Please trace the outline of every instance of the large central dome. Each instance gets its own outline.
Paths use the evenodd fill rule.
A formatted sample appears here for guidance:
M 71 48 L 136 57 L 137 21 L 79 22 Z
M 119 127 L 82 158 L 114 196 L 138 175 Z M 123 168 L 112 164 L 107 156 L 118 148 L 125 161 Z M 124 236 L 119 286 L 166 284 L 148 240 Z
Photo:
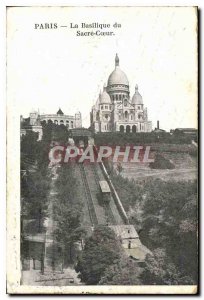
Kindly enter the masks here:
M 115 69 L 110 75 L 108 79 L 108 83 L 107 84 L 108 86 L 115 85 L 124 85 L 129 86 L 129 84 L 126 74 L 120 69 L 119 64 L 119 59 L 117 54 L 116 53 L 115 62 Z

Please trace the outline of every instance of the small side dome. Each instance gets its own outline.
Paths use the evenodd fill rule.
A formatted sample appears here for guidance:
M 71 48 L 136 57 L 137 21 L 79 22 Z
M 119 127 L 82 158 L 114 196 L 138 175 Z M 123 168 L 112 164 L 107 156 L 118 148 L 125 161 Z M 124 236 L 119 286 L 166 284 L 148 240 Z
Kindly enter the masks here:
M 108 93 L 107 94 L 105 83 L 104 85 L 103 92 L 101 93 L 99 97 L 100 97 L 100 104 L 111 104 L 111 99 Z
M 138 91 L 138 86 L 136 83 L 135 89 L 135 93 L 132 98 L 132 104 L 143 104 L 143 100 L 142 97 Z

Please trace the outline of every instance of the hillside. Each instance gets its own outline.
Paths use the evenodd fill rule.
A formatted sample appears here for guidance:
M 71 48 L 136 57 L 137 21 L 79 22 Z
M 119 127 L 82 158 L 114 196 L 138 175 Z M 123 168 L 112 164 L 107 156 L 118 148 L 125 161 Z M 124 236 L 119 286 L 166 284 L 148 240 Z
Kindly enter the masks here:
M 149 163 L 133 163 L 129 162 L 125 163 L 121 162 L 120 174 L 124 177 L 129 179 L 133 179 L 140 182 L 146 180 L 146 178 L 159 178 L 166 181 L 173 179 L 176 181 L 183 180 L 187 181 L 188 180 L 193 180 L 197 178 L 197 159 L 194 153 L 195 153 L 196 149 L 192 146 L 182 145 L 174 145 L 174 147 L 166 145 L 163 151 L 162 147 L 154 148 L 151 152 L 151 157 L 155 158 L 158 153 L 174 165 L 174 169 L 154 169 L 150 168 Z M 114 163 L 114 168 L 117 172 L 118 167 L 118 163 Z

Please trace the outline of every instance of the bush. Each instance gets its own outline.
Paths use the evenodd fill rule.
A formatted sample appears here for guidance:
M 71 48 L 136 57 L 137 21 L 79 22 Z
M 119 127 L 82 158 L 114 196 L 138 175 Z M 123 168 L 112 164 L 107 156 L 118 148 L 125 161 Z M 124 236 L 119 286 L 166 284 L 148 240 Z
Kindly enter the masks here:
M 100 280 L 104 275 L 106 269 L 112 264 L 120 258 L 122 249 L 120 244 L 116 237 L 114 232 L 107 226 L 99 226 L 94 229 L 92 236 L 88 238 L 85 244 L 84 250 L 82 252 L 81 256 L 79 257 L 78 262 L 75 268 L 77 272 L 80 272 L 79 276 L 83 282 L 89 285 L 93 285 L 98 284 Z
M 152 169 L 173 169 L 175 168 L 174 164 L 167 159 L 162 156 L 163 155 L 157 154 L 155 158 L 154 162 L 150 163 L 149 166 Z

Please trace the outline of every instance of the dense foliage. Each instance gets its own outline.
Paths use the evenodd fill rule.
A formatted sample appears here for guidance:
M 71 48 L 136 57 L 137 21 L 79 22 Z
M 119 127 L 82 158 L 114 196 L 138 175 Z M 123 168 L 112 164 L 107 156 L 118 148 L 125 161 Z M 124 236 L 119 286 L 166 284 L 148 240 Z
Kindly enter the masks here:
M 159 154 L 158 153 L 155 157 L 154 162 L 151 162 L 149 165 L 150 168 L 153 169 L 174 169 L 175 167 L 173 163 L 168 159 L 167 159 L 163 156 Z
M 44 122 L 42 122 L 43 130 L 43 140 L 50 143 L 50 142 L 55 141 L 64 144 L 68 141 L 69 133 L 69 132 L 66 126 L 62 124 L 60 125 L 55 124 L 51 121 L 48 121 L 48 123 Z
M 151 179 L 142 185 L 126 179 L 119 175 L 116 175 L 112 170 L 111 175 L 116 189 L 125 208 L 128 213 L 131 223 L 134 224 L 140 236 L 142 243 L 148 247 L 155 255 L 151 258 L 158 263 L 158 259 L 163 261 L 159 265 L 160 271 L 168 273 L 171 268 L 176 271 L 171 276 L 167 274 L 168 280 L 161 276 L 160 279 L 160 284 L 166 284 L 171 281 L 173 285 L 177 283 L 189 284 L 196 283 L 197 279 L 197 181 L 191 182 L 177 182 L 173 181 L 165 182 L 159 179 Z M 146 284 L 154 283 L 156 280 L 152 274 L 147 281 L 143 276 L 143 283 Z M 166 253 L 162 256 L 157 257 L 158 253 Z M 148 266 L 153 266 L 152 261 Z
M 81 254 L 78 260 L 75 270 L 80 273 L 79 276 L 83 282 L 89 285 L 94 284 L 98 284 L 100 280 L 104 275 L 107 268 L 118 260 L 122 254 L 122 250 L 121 246 L 114 233 L 109 227 L 105 226 L 99 226 L 94 229 L 93 233 L 86 241 L 84 249 Z
M 25 219 L 36 219 L 38 223 L 38 232 L 40 232 L 43 228 L 43 221 L 47 214 L 48 197 L 49 187 L 49 182 L 47 178 L 46 178 L 38 171 L 39 172 L 32 173 L 28 173 L 24 176 L 23 177 L 21 181 L 21 210 L 22 218 Z
M 22 220 L 36 219 L 37 223 L 38 223 L 37 230 L 39 233 L 43 228 L 43 221 L 47 214 L 48 197 L 49 189 L 49 180 L 48 176 L 47 171 L 48 160 L 45 160 L 45 152 L 41 151 L 42 147 L 42 142 L 37 141 L 38 134 L 31 131 L 22 137 L 21 144 L 21 212 Z
M 76 196 L 76 192 L 79 183 L 74 173 L 73 165 L 67 164 L 63 164 L 58 170 L 58 177 L 55 184 L 57 193 L 56 200 L 53 205 L 53 217 L 56 222 L 56 226 L 55 233 L 56 240 L 59 244 L 62 251 L 63 261 L 72 261 L 72 250 L 74 243 L 81 240 L 86 236 L 86 232 L 84 228 L 81 228 L 81 224 L 83 204 L 80 199 Z
M 138 285 L 142 284 L 140 277 L 143 271 L 141 267 L 140 268 L 136 262 L 126 256 L 121 256 L 121 258 L 117 260 L 118 261 L 108 267 L 105 272 L 99 283 L 99 284 L 104 285 Z
M 141 144 L 139 145 L 148 144 L 191 144 L 192 138 L 194 137 L 183 134 L 178 136 L 179 135 L 171 135 L 171 134 L 167 132 L 159 133 L 154 132 L 146 133 L 130 133 L 112 132 L 109 132 L 105 133 L 99 133 L 95 134 L 94 138 L 96 145 L 116 145 L 123 146 L 129 144 Z
M 42 140 L 38 141 L 38 133 L 31 131 L 27 131 L 27 133 L 21 137 L 21 143 L 20 147 L 21 153 L 21 229 L 22 237 L 26 234 L 35 234 L 44 231 L 44 220 L 48 213 L 48 209 L 50 189 L 50 176 L 48 167 L 49 161 L 50 142 L 57 136 L 59 141 L 66 142 L 68 137 L 68 132 L 66 127 L 48 123 L 43 125 L 43 135 Z
M 143 284 L 152 285 L 192 285 L 196 283 L 196 282 L 192 277 L 192 275 L 190 271 L 188 275 L 184 274 L 181 266 L 177 265 L 173 262 L 172 261 L 171 257 L 170 255 L 166 253 L 164 248 L 157 248 L 153 251 L 152 255 L 147 255 L 145 263 L 145 266 L 142 271 L 140 277 L 141 282 L 143 282 Z

